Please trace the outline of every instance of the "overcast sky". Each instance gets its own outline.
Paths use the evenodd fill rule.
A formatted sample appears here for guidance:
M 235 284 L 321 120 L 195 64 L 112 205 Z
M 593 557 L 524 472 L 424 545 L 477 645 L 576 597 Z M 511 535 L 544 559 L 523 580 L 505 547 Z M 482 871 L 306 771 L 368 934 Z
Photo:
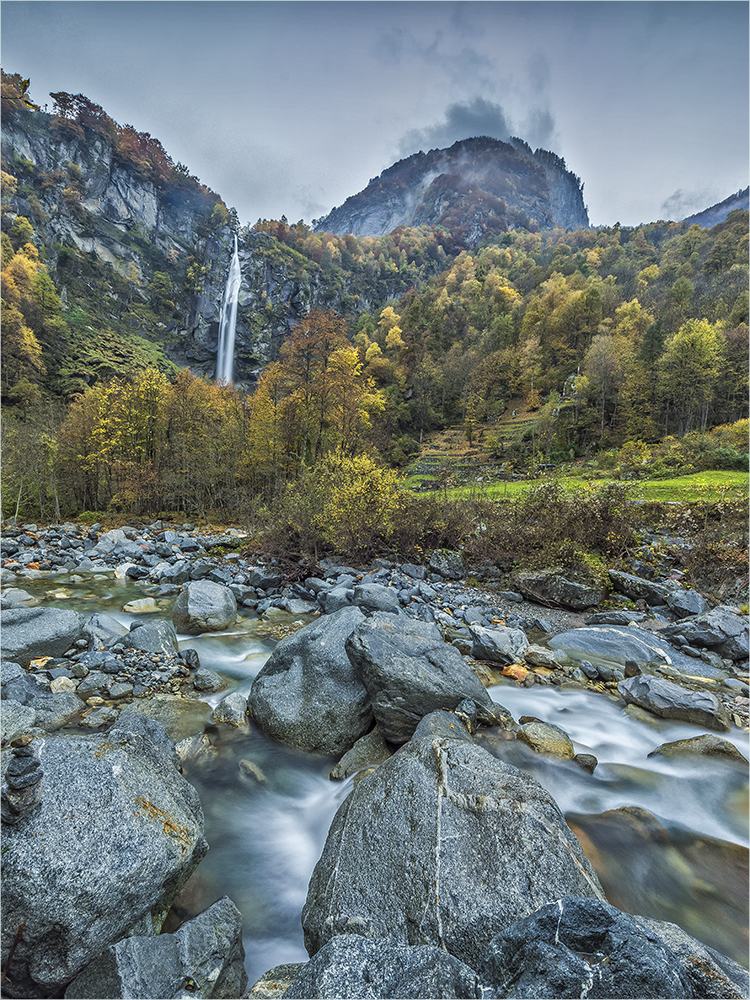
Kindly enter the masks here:
M 289 0 L 181 0 L 129 2 L 2 0 L 2 66 L 31 79 L 31 95 L 43 106 L 51 90 L 85 94 L 117 120 L 158 137 L 168 153 L 236 208 L 243 223 L 286 215 L 290 222 L 323 216 L 400 157 L 482 133 L 502 139 L 514 134 L 558 153 L 581 178 L 592 224 L 634 225 L 663 218 L 681 219 L 748 185 L 748 4 L 744 2 L 431 2 L 293 2 Z

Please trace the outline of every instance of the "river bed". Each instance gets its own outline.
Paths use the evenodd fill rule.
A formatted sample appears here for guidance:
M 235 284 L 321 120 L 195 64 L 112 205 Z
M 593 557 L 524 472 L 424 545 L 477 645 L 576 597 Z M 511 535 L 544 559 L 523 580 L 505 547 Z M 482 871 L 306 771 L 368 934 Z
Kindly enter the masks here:
M 694 725 L 655 719 L 647 724 L 628 715 L 622 702 L 583 690 L 538 686 L 519 688 L 508 682 L 489 689 L 494 700 L 504 705 L 514 717 L 534 716 L 565 729 L 578 753 L 594 754 L 599 764 L 591 775 L 572 762 L 543 757 L 497 730 L 483 730 L 479 740 L 492 754 L 533 774 L 550 792 L 580 839 L 601 879 L 610 901 L 631 912 L 674 921 L 708 944 L 748 965 L 748 770 L 721 759 L 649 756 L 658 745 L 706 732 Z M 274 635 L 312 617 L 281 614 L 270 623 L 251 614 L 223 634 L 198 637 L 178 636 L 180 648 L 194 647 L 203 665 L 220 673 L 227 681 L 228 689 L 205 697 L 205 731 L 214 749 L 185 763 L 185 776 L 198 788 L 205 814 L 205 835 L 211 849 L 177 901 L 171 924 L 197 913 L 225 894 L 231 897 L 242 912 L 247 971 L 251 983 L 275 964 L 306 960 L 300 920 L 310 874 L 322 850 L 333 814 L 352 788 L 352 781 L 333 782 L 327 777 L 335 760 L 292 751 L 268 740 L 254 725 L 243 731 L 211 722 L 210 709 L 233 689 L 245 694 L 275 645 Z M 83 613 L 104 612 L 129 625 L 137 616 L 121 610 L 127 602 L 144 596 L 139 584 L 102 577 L 71 584 L 64 576 L 23 582 L 22 586 L 49 606 L 68 607 Z M 748 736 L 735 728 L 725 736 L 747 757 Z M 164 600 L 154 616 L 170 619 L 171 600 Z

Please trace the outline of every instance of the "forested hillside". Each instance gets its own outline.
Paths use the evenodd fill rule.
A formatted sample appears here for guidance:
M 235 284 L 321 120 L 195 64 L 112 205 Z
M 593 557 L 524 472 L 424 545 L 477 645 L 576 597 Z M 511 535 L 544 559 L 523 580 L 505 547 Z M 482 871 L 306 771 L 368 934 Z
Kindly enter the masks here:
M 332 460 L 367 461 L 401 467 L 417 457 L 426 432 L 458 425 L 470 441 L 480 428 L 497 463 L 523 471 L 532 462 L 573 462 L 615 448 L 646 452 L 667 436 L 705 440 L 709 430 L 747 418 L 748 338 L 748 212 L 736 210 L 714 228 L 660 221 L 630 230 L 620 226 L 580 230 L 490 227 L 478 238 L 459 218 L 371 237 L 325 232 L 281 218 L 239 229 L 235 214 L 150 137 L 118 124 L 81 95 L 55 94 L 53 115 L 35 109 L 25 80 L 4 76 L 2 401 L 5 408 L 3 513 L 42 518 L 90 510 L 219 512 L 257 509 L 309 470 Z M 235 386 L 213 383 L 218 313 L 233 233 L 238 231 L 242 273 Z M 744 448 L 733 435 L 731 447 L 704 449 L 712 460 L 742 468 Z M 508 444 L 501 430 L 516 408 L 529 414 L 528 432 Z

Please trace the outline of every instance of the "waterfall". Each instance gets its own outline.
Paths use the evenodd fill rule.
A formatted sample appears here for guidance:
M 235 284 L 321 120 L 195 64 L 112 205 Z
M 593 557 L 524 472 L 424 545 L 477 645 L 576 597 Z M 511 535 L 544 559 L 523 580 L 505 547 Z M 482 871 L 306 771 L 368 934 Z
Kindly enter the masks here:
M 216 377 L 217 381 L 231 382 L 233 377 L 235 334 L 239 288 L 241 281 L 241 273 L 238 252 L 237 234 L 234 238 L 234 251 L 231 262 L 222 302 L 216 370 Z

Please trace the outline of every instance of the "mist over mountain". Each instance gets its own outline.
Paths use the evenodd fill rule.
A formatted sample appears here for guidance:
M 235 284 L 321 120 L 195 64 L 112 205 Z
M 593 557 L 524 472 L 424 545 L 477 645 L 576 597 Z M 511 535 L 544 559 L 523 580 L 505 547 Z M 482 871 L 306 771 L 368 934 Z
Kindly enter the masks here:
M 588 213 L 583 201 L 583 185 L 580 179 L 567 169 L 564 159 L 544 149 L 533 150 L 522 139 L 512 138 L 507 142 L 483 136 L 461 140 L 446 149 L 433 149 L 426 153 L 421 151 L 395 163 L 369 182 L 367 187 L 323 218 L 313 221 L 314 230 L 373 237 L 386 234 L 399 226 L 438 225 L 461 230 L 470 245 L 477 243 L 482 237 L 519 228 L 543 229 L 580 229 L 589 227 Z
M 691 224 L 697 224 L 705 228 L 710 228 L 724 221 L 731 212 L 737 209 L 747 211 L 750 203 L 750 188 L 746 187 L 720 202 L 686 218 L 682 221 Z

